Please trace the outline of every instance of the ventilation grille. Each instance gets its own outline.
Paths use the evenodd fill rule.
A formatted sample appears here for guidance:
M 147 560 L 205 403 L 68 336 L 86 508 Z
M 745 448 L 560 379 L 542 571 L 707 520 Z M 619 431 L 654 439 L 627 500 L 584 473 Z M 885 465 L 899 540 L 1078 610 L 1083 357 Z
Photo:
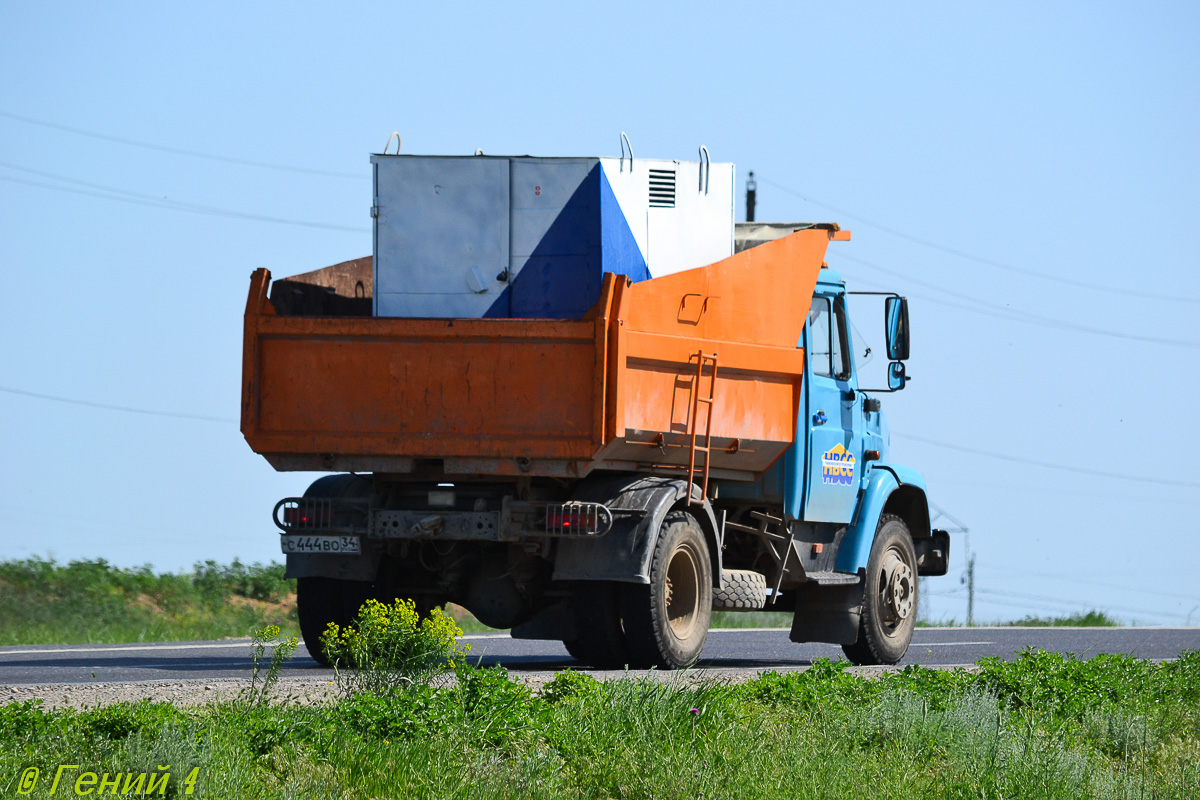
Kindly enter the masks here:
M 649 169 L 649 206 L 654 207 L 667 207 L 672 209 L 675 205 L 676 175 L 675 170 Z

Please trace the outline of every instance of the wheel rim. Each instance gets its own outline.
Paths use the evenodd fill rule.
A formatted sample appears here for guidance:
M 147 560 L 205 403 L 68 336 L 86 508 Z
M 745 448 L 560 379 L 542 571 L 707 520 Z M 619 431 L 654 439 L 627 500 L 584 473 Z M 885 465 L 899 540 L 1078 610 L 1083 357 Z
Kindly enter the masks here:
M 672 554 L 667 570 L 665 590 L 665 605 L 668 624 L 675 636 L 683 640 L 688 639 L 696 626 L 699 608 L 699 570 L 694 556 L 689 547 L 681 547 Z
M 898 548 L 893 547 L 888 549 L 881 561 L 878 586 L 878 602 L 886 632 L 890 634 L 912 616 L 915 607 L 916 593 L 916 579 L 913 569 L 907 562 Z

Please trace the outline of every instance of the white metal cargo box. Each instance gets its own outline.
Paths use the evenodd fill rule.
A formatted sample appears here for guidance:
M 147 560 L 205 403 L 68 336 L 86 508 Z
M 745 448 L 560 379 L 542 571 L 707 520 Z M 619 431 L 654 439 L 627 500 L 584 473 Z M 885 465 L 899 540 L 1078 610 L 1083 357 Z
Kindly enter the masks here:
M 533 157 L 374 155 L 374 299 L 376 316 L 419 317 L 579 318 L 598 300 L 603 273 L 612 271 L 637 281 L 710 264 L 733 254 L 733 165 L 630 158 L 539 158 Z

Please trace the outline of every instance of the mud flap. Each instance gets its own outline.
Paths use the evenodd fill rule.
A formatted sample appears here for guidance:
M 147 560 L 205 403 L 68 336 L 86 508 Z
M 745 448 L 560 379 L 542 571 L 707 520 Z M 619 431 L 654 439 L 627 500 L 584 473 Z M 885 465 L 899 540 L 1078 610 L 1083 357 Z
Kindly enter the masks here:
M 865 581 L 860 580 L 857 584 L 824 586 L 811 583 L 804 585 L 797 590 L 794 616 L 789 639 L 794 642 L 824 642 L 843 645 L 856 643 L 858 636 L 864 592 Z
M 614 514 L 614 524 L 609 533 L 597 539 L 560 539 L 555 556 L 553 580 L 600 580 L 647 584 L 652 553 L 663 521 L 671 510 L 687 498 L 688 487 L 692 490 L 694 499 L 700 499 L 700 488 L 679 479 L 621 475 L 588 483 L 575 493 L 574 500 L 604 503 Z M 714 588 L 721 588 L 722 555 L 717 540 L 718 526 L 710 505 L 706 501 L 686 508 L 697 519 L 712 558 Z

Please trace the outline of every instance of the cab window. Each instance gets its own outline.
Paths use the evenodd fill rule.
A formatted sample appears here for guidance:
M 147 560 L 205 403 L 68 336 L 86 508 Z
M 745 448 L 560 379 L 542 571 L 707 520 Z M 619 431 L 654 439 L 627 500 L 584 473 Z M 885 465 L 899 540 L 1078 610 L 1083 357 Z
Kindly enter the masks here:
M 831 322 L 831 359 L 833 367 L 834 377 L 840 380 L 849 380 L 851 372 L 849 357 L 850 352 L 847 328 L 847 317 L 844 299 L 840 297 L 833 302 L 833 316 Z
M 808 345 L 813 374 L 843 380 L 849 380 L 850 371 L 846 316 L 844 303 L 840 299 L 833 302 L 827 297 L 818 296 L 813 298 L 808 321 L 809 327 Z
M 808 321 L 809 328 L 808 339 L 809 355 L 813 375 L 833 377 L 832 367 L 831 306 L 828 298 L 818 296 L 813 298 Z

